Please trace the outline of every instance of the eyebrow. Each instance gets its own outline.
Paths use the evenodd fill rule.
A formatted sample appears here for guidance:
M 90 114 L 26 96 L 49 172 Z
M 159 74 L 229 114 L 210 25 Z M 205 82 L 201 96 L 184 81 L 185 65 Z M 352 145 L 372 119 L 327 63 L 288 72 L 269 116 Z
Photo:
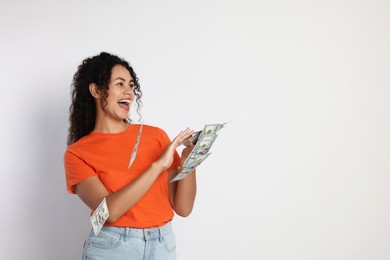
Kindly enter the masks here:
M 118 77 L 114 80 L 121 80 L 125 82 L 127 81 L 125 79 L 121 77 Z M 130 82 L 134 82 L 133 78 L 132 80 L 131 78 Z

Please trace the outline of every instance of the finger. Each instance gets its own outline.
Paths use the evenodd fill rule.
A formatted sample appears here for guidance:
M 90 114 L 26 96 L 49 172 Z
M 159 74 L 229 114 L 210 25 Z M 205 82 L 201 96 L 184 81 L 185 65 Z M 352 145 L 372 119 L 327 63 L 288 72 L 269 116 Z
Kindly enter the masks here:
M 192 136 L 194 132 L 194 131 L 189 129 L 188 127 L 185 132 L 183 134 L 183 139 L 186 140 L 191 137 L 192 137 Z
M 173 142 L 179 140 L 185 131 L 184 130 L 180 132 L 172 141 Z
M 183 138 L 188 135 L 191 131 L 189 128 L 184 129 L 186 130 L 181 131 L 179 135 L 177 135 L 181 137 L 179 138 Z
M 179 133 L 172 141 L 172 143 L 176 144 L 177 146 L 181 145 L 186 138 L 189 138 L 187 137 L 192 131 L 191 132 L 189 128 L 188 128 L 184 130 Z
M 194 131 L 189 129 L 188 127 L 182 134 L 180 139 L 178 141 L 180 142 L 180 146 L 182 144 L 191 138 Z
M 188 146 L 192 146 L 193 145 L 193 141 L 192 140 L 194 135 L 192 134 L 195 132 L 192 131 L 191 135 L 187 136 L 185 141 L 185 145 Z

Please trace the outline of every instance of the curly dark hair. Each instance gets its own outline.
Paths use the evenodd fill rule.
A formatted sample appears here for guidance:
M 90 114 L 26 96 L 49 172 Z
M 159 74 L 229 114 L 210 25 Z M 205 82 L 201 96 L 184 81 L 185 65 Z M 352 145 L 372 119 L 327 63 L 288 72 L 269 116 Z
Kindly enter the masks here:
M 95 101 L 89 90 L 89 85 L 94 82 L 103 94 L 103 104 L 106 104 L 106 100 L 108 95 L 109 81 L 110 81 L 112 68 L 116 65 L 121 65 L 127 69 L 134 81 L 134 93 L 136 97 L 137 108 L 137 112 L 141 117 L 140 110 L 142 106 L 142 100 L 141 102 L 142 93 L 140 89 L 139 79 L 133 69 L 127 61 L 115 55 L 106 52 L 102 52 L 98 55 L 87 58 L 79 65 L 77 71 L 73 77 L 72 85 L 71 100 L 69 120 L 69 125 L 67 142 L 68 146 L 72 144 L 81 138 L 89 134 L 93 129 L 95 125 L 96 113 Z

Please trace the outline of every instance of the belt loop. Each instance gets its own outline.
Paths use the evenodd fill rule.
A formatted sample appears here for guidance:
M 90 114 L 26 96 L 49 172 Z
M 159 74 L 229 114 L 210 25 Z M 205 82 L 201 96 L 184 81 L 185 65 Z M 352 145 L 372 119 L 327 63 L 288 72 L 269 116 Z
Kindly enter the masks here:
M 124 229 L 124 232 L 122 233 L 123 237 L 123 239 L 126 243 L 127 239 L 129 230 L 126 226 Z
M 159 240 L 161 244 L 163 241 L 163 237 L 162 228 L 160 227 L 158 227 L 160 237 L 159 235 Z

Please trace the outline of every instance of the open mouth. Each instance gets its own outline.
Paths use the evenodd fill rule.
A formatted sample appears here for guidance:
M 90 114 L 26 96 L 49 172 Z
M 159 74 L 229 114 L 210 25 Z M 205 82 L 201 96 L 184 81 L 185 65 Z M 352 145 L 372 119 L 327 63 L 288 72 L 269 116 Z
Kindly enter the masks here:
M 118 103 L 120 107 L 124 109 L 129 110 L 131 102 L 131 100 L 119 100 Z

